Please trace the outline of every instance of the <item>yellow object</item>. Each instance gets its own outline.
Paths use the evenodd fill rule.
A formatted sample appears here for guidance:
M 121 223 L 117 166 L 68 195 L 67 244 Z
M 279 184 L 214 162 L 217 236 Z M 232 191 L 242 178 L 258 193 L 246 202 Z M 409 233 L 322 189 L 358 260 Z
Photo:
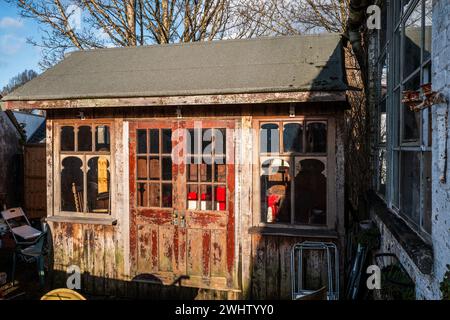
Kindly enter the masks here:
M 43 296 L 42 296 L 40 300 L 85 300 L 87 299 L 77 292 L 73 290 L 65 288 L 61 288 L 50 291 Z
M 108 166 L 108 162 L 106 158 L 104 157 L 99 157 L 98 162 L 98 194 L 108 192 L 107 174 L 108 172 L 107 168 Z

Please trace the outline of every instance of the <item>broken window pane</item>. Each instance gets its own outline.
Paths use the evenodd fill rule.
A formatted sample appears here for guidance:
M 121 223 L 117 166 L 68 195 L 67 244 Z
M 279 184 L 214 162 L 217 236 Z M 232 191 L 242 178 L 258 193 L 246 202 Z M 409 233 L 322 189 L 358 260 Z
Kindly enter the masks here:
M 283 138 L 283 142 L 284 152 L 303 152 L 303 128 L 302 124 L 298 123 L 289 123 L 284 125 Z
M 61 147 L 61 151 L 74 151 L 75 149 L 75 144 L 74 127 L 72 126 L 63 126 L 61 129 L 61 137 L 60 141 Z
M 151 129 L 150 131 L 149 129 L 150 145 L 150 153 L 153 154 L 157 154 L 160 152 L 159 149 L 159 129 Z
M 82 169 L 84 164 L 80 158 L 71 156 L 63 159 L 61 165 L 61 211 L 79 212 L 83 212 L 84 206 L 83 194 L 84 190 L 83 173 Z
M 139 154 L 143 154 L 147 153 L 147 130 L 137 130 L 137 153 Z
M 170 129 L 162 129 L 162 153 L 166 154 L 170 154 L 172 151 L 172 130 Z
M 380 97 L 383 98 L 387 94 L 388 76 L 388 64 L 387 53 L 382 59 L 380 67 L 380 72 L 379 76 L 380 78 L 379 82 L 380 88 L 379 87 L 380 93 Z
M 99 156 L 101 157 L 94 157 L 88 160 L 87 185 L 87 204 L 88 206 L 87 211 L 97 213 L 108 213 L 109 209 L 110 181 L 109 162 L 107 158 Z
M 386 164 L 386 152 L 384 149 L 380 149 L 378 155 L 378 192 L 379 192 L 383 195 L 385 195 L 386 189 L 387 169 Z
M 308 122 L 306 130 L 306 137 L 307 143 L 306 148 L 306 152 L 315 153 L 327 153 L 327 124 L 324 122 Z
M 384 144 L 385 144 L 387 140 L 386 132 L 387 134 L 386 127 L 387 124 L 386 119 L 387 121 L 386 114 L 386 100 L 387 99 L 383 100 L 379 106 L 380 110 L 379 111 L 379 143 Z
M 425 14 L 424 23 L 424 41 L 425 47 L 424 45 L 423 60 L 424 62 L 431 57 L 432 47 L 432 1 L 430 0 L 426 0 L 425 5 L 425 9 L 424 16 Z
M 290 223 L 291 221 L 291 183 L 290 166 L 288 161 L 277 158 L 275 159 L 269 159 L 263 162 L 261 168 L 261 210 L 262 220 L 271 223 L 281 222 Z
M 190 157 L 189 159 L 188 157 L 187 168 L 187 180 L 190 182 L 197 182 L 198 180 L 198 167 L 199 159 L 201 158 L 195 157 Z
M 410 152 L 406 151 L 401 153 L 401 195 L 400 193 L 401 201 L 401 213 L 408 217 L 410 221 L 420 226 L 420 152 Z
M 80 126 L 78 129 L 78 151 L 92 151 L 92 133 L 91 126 Z
M 268 123 L 270 124 L 264 124 L 261 126 L 260 135 L 260 152 L 263 153 L 277 153 L 280 151 L 279 144 L 280 146 L 279 137 L 279 128 L 278 124 Z
M 98 126 L 96 127 L 95 138 L 95 150 L 98 151 L 110 151 L 110 135 L 109 126 Z
M 294 180 L 295 217 L 295 223 L 315 225 L 326 225 L 327 195 L 327 179 L 324 174 L 325 170 L 325 165 L 322 161 L 315 159 L 304 159 L 297 162 L 296 169 L 296 174 Z

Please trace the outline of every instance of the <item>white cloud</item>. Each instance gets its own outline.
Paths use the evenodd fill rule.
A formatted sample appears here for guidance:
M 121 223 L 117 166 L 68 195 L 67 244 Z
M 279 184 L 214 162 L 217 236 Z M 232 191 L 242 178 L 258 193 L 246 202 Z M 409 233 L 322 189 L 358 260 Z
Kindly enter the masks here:
M 0 54 L 11 55 L 12 55 L 16 54 L 19 50 L 23 48 L 24 44 L 26 43 L 26 39 L 21 37 L 16 36 L 12 34 L 5 34 L 7 35 L 0 36 Z
M 20 19 L 9 17 L 8 16 L 1 19 L 0 20 L 0 28 L 19 28 L 23 27 L 23 23 Z

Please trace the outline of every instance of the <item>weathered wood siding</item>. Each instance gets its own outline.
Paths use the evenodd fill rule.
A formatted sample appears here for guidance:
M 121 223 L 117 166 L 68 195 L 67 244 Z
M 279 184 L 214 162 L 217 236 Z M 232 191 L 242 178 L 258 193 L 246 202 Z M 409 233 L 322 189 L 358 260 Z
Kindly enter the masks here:
M 47 210 L 46 175 L 46 151 L 45 144 L 27 144 L 24 148 L 24 194 L 25 212 L 29 218 L 42 218 L 46 216 Z

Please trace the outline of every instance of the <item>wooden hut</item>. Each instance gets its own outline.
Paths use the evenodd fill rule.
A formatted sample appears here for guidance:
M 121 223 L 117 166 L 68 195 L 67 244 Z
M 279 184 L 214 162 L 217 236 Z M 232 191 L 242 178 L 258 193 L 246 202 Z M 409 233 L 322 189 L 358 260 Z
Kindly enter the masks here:
M 297 36 L 106 49 L 72 52 L 61 62 L 3 99 L 7 109 L 45 109 L 47 113 L 47 220 L 52 230 L 54 267 L 65 275 L 68 266 L 77 265 L 83 274 L 82 290 L 93 290 L 99 294 L 120 296 L 144 290 L 142 279 L 151 280 L 153 290 L 160 290 L 153 297 L 167 297 L 163 288 L 194 288 L 194 297 L 239 298 L 290 298 L 290 250 L 293 244 L 304 240 L 333 241 L 342 249 L 344 230 L 344 191 L 343 116 L 347 103 L 343 48 L 340 35 L 325 34 L 308 36 Z

